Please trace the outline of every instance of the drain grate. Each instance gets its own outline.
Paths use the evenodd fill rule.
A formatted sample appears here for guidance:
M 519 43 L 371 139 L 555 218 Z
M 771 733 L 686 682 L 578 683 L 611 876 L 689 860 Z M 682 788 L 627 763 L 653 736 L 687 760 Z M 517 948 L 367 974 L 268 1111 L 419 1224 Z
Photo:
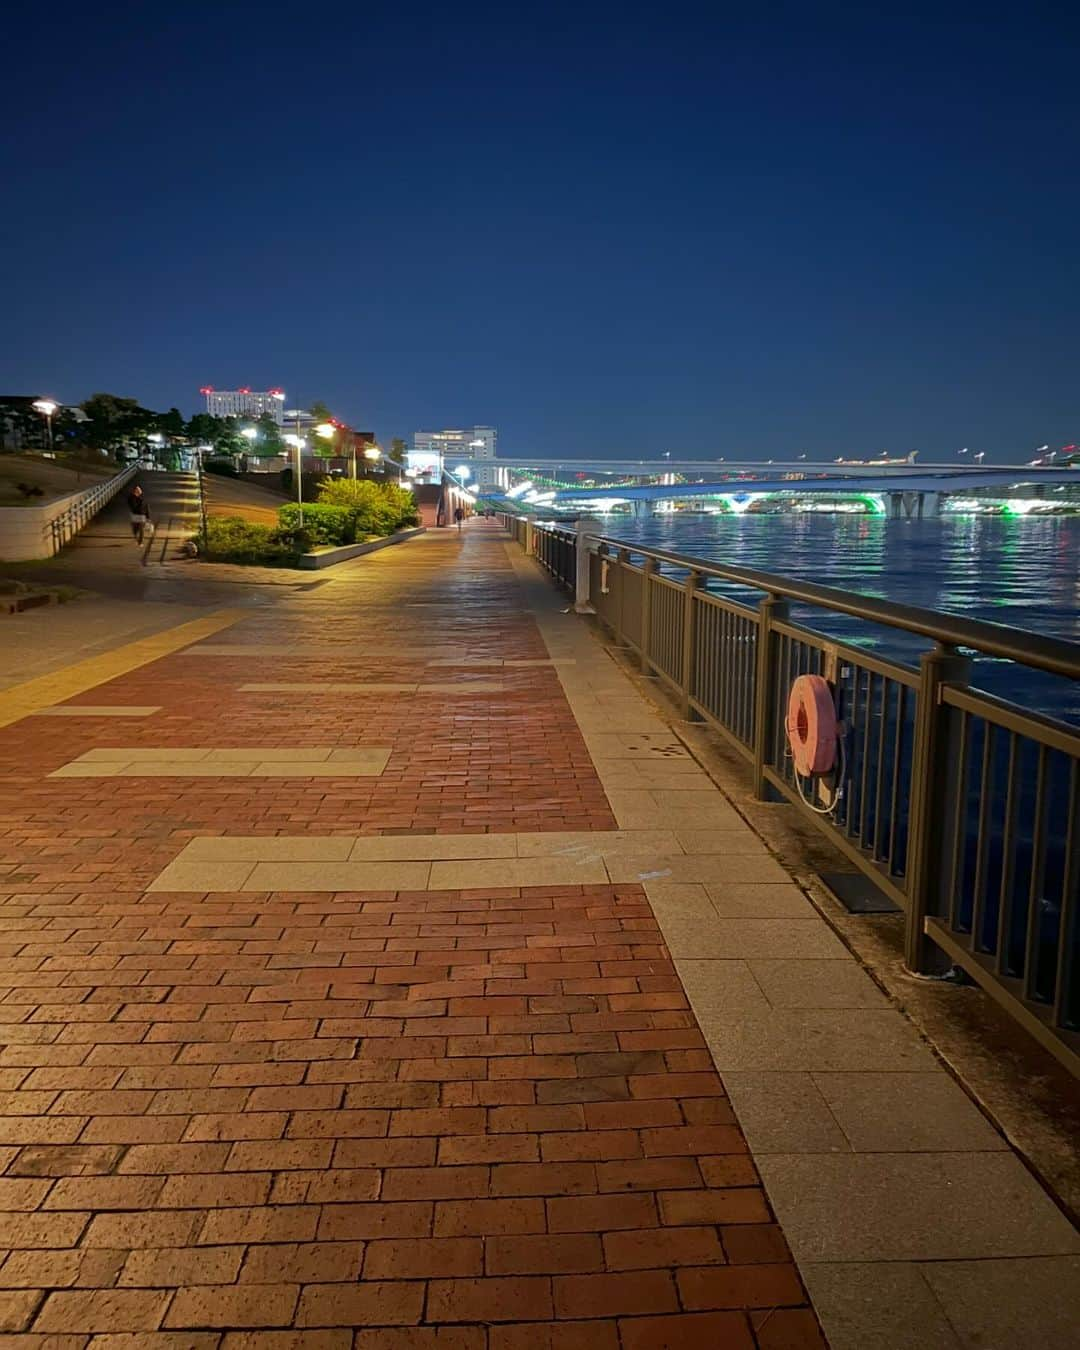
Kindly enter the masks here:
M 862 873 L 820 873 L 820 879 L 834 896 L 851 914 L 898 913 L 902 912 L 884 892 Z

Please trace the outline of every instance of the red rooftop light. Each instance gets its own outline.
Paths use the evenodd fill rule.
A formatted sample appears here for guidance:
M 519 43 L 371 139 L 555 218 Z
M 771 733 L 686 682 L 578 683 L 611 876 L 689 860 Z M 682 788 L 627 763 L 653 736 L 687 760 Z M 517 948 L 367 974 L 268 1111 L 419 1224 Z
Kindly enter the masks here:
M 200 388 L 199 393 L 205 396 L 210 394 L 214 392 L 213 386 L 205 386 Z

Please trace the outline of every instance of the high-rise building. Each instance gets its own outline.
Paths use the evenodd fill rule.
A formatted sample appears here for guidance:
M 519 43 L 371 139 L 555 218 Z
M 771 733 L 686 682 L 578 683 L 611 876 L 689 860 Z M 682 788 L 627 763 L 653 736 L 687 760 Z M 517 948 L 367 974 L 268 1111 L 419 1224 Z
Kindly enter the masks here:
M 276 388 L 263 391 L 254 391 L 245 387 L 234 390 L 218 390 L 208 386 L 199 389 L 206 399 L 206 411 L 216 417 L 248 417 L 255 418 L 268 413 L 279 426 L 283 424 L 283 412 L 285 400 L 284 391 Z
M 422 472 L 440 472 L 444 464 L 452 470 L 460 462 L 474 460 L 495 460 L 497 449 L 497 429 L 489 426 L 475 426 L 470 428 L 415 432 L 409 459 L 410 466 Z M 495 469 L 484 466 L 477 469 L 476 480 L 479 486 L 489 486 L 495 482 Z

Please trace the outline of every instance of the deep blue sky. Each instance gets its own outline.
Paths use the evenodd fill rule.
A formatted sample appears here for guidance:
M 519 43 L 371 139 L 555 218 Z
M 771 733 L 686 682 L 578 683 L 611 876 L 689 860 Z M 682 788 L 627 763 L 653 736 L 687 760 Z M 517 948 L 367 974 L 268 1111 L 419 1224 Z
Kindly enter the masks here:
M 293 400 L 325 399 L 339 415 L 390 438 L 423 426 L 496 423 L 504 451 L 680 452 L 713 455 L 922 450 L 925 458 L 978 446 L 994 457 L 1080 440 L 1080 104 L 1075 7 L 1062 4 L 880 7 L 811 5 L 564 4 L 113 4 L 22 5 L 5 21 L 0 388 L 77 400 L 100 388 L 194 411 L 199 384 L 284 385 Z

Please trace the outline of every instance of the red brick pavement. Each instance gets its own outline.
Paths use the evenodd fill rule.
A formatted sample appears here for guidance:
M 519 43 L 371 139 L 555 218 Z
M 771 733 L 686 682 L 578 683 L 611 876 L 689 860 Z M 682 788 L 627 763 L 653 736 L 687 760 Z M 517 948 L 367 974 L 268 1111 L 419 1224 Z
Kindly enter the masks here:
M 651 1350 L 669 1346 L 809 1350 L 824 1344 L 645 897 L 638 886 L 331 894 L 142 892 L 188 838 L 198 834 L 414 833 L 615 827 L 603 793 L 553 671 L 438 669 L 439 680 L 503 679 L 506 692 L 467 698 L 240 694 L 245 680 L 436 679 L 421 655 L 388 655 L 386 645 L 453 639 L 475 654 L 540 660 L 546 655 L 495 534 L 477 531 L 368 559 L 355 584 L 329 586 L 246 619 L 218 641 L 294 643 L 297 654 L 263 659 L 170 657 L 94 690 L 83 702 L 163 705 L 149 722 L 26 719 L 0 732 L 4 772 L 0 828 L 0 1328 L 7 1344 L 58 1347 L 351 1347 L 367 1350 Z M 45 779 L 45 773 L 95 745 L 353 745 L 392 745 L 388 770 L 378 779 Z M 361 645 L 361 654 L 303 653 L 313 643 Z

